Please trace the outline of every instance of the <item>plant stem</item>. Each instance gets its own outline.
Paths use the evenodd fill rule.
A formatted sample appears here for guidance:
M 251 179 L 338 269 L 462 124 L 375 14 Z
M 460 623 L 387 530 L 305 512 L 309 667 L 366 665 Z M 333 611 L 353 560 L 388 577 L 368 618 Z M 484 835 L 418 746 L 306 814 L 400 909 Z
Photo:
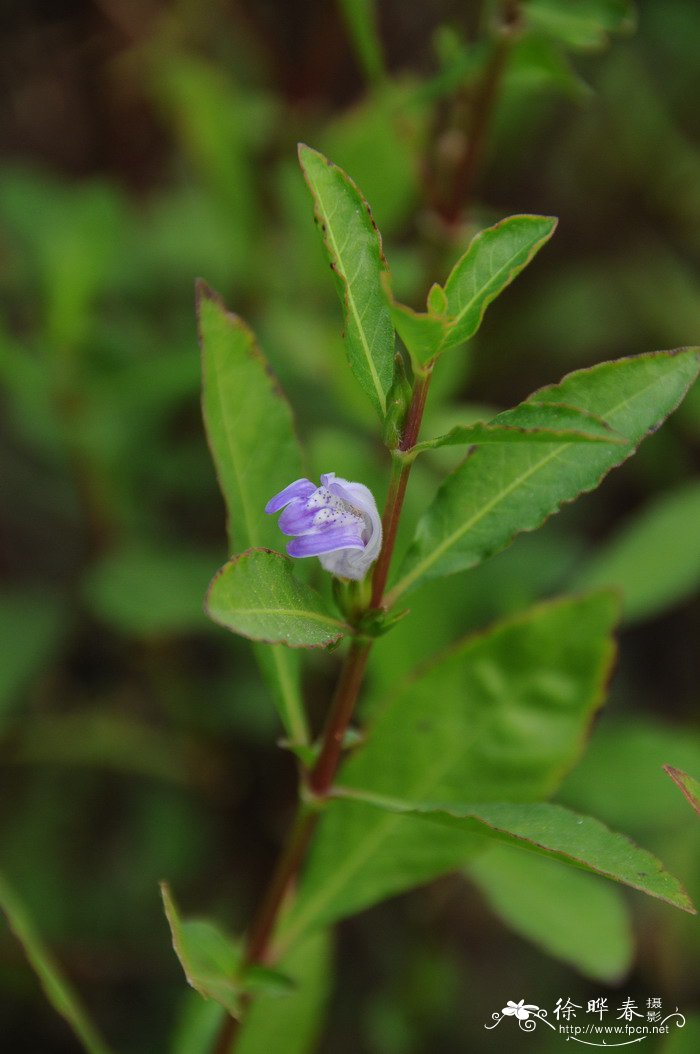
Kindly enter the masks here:
M 301 801 L 293 825 L 247 939 L 245 965 L 267 962 L 272 958 L 270 944 L 279 914 L 292 889 L 303 862 L 320 813 L 318 808 Z M 319 800 L 328 796 L 340 762 L 344 739 L 358 699 L 373 641 L 358 638 L 351 642 L 343 663 L 322 737 L 320 754 L 307 778 L 307 786 L 313 798 Z M 412 462 L 395 458 L 383 517 L 383 547 L 373 572 L 371 610 L 377 610 L 381 608 L 405 493 Z M 433 367 L 428 367 L 416 379 L 399 449 L 404 454 L 417 443 Z M 239 1033 L 240 1021 L 227 1016 L 218 1035 L 212 1054 L 231 1054 Z
M 247 941 L 246 959 L 249 963 L 262 962 L 267 954 L 270 938 L 280 909 L 290 885 L 305 855 L 308 843 L 316 823 L 317 811 L 309 809 L 302 804 L 297 813 L 285 847 L 277 863 L 275 870 Z
M 407 484 L 412 465 L 410 461 L 393 460 L 392 473 L 382 522 L 383 530 L 383 543 L 381 552 L 373 573 L 371 608 L 377 610 L 381 608 L 392 557 Z M 417 377 L 414 387 L 412 397 L 398 451 L 404 453 L 411 449 L 417 442 L 432 374 L 432 367 L 428 367 L 425 372 Z
M 341 672 L 323 737 L 322 748 L 308 781 L 309 787 L 313 794 L 318 797 L 327 796 L 339 764 L 344 738 L 352 717 L 363 679 L 372 643 L 368 641 L 353 641 L 349 648 Z
M 318 813 L 302 803 L 299 807 L 285 846 L 278 860 L 266 892 L 248 936 L 245 957 L 245 965 L 263 962 L 267 958 L 270 939 L 280 910 L 306 854 L 306 850 L 316 824 Z M 238 1035 L 240 1021 L 227 1015 L 218 1036 L 212 1054 L 229 1054 Z

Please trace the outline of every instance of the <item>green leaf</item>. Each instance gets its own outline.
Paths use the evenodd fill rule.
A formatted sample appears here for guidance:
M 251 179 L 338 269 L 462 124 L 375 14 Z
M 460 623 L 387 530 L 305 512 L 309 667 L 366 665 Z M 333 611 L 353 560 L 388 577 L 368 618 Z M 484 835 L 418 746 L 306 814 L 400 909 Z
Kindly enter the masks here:
M 415 310 L 392 299 L 388 280 L 384 280 L 383 287 L 390 303 L 393 323 L 415 366 L 419 367 L 436 358 L 447 339 L 450 327 L 450 317 L 446 314 L 437 314 L 432 305 L 436 305 L 435 286 L 431 288 L 428 301 L 428 311 L 424 313 Z
M 247 990 L 252 993 L 264 993 L 276 996 L 285 996 L 290 994 L 295 988 L 293 980 L 279 970 L 260 964 L 253 964 L 246 967 L 244 975 Z
M 325 647 L 338 641 L 351 627 L 329 613 L 321 596 L 309 586 L 295 578 L 291 559 L 279 553 L 262 549 L 250 549 L 230 560 L 215 576 L 207 593 L 206 612 L 212 620 L 243 636 L 269 643 L 283 643 L 291 647 Z
M 557 224 L 557 218 L 529 215 L 509 217 L 476 235 L 466 252 L 454 266 L 444 287 L 451 324 L 442 350 L 464 343 L 476 332 L 480 325 L 487 306 L 514 280 L 552 236 Z
M 246 1015 L 237 1047 L 238 1054 L 269 1054 L 274 1051 L 282 1051 L 286 1054 L 311 1054 L 322 1023 L 322 1011 L 330 990 L 332 978 L 329 935 L 324 930 L 309 936 L 282 959 L 280 965 L 284 972 L 294 983 L 294 990 L 282 998 L 262 993 L 255 998 Z
M 227 937 L 213 924 L 204 920 L 181 920 L 167 883 L 160 883 L 165 912 L 171 932 L 174 950 L 181 964 L 188 983 L 206 999 L 210 998 L 222 1005 L 234 1018 L 241 1015 L 241 1000 L 244 990 L 240 977 L 241 967 L 241 948 Z
M 617 612 L 616 598 L 607 592 L 539 605 L 457 645 L 391 695 L 367 731 L 367 739 L 344 764 L 338 780 L 344 785 L 404 799 L 452 801 L 537 800 L 550 795 L 579 754 L 592 714 L 601 704 L 614 653 L 611 635 Z M 343 917 L 382 899 L 463 865 L 469 856 L 468 839 L 452 830 L 422 827 L 399 815 L 373 811 L 363 804 L 348 802 L 325 810 L 311 846 L 308 867 L 287 924 L 288 941 L 310 927 Z M 474 838 L 474 851 L 481 848 L 481 839 Z
M 384 797 L 360 790 L 337 787 L 336 793 L 379 809 L 402 815 L 409 815 L 464 833 L 470 847 L 474 835 L 480 835 L 542 855 L 556 859 L 585 871 L 600 875 L 662 900 L 692 914 L 697 914 L 684 888 L 651 853 L 638 847 L 626 836 L 611 830 L 598 820 L 575 813 L 559 805 L 549 803 L 465 805 L 405 801 Z
M 680 402 L 700 370 L 699 349 L 693 348 L 672 352 L 657 352 L 603 364 L 570 374 L 558 385 L 538 390 L 526 402 L 565 404 L 602 417 L 614 431 L 629 441 L 628 448 L 609 444 L 525 444 L 514 446 L 495 444 L 476 448 L 446 480 L 418 525 L 415 537 L 400 569 L 400 578 L 387 597 L 390 605 L 421 580 L 470 568 L 507 546 L 520 531 L 536 529 L 564 503 L 596 487 L 610 470 L 625 460 L 647 434 L 656 429 Z
M 236 1045 L 237 1054 L 267 1054 L 274 1051 L 282 1051 L 286 1054 L 311 1054 L 321 1023 L 322 1013 L 332 979 L 329 935 L 322 931 L 311 935 L 280 962 L 282 973 L 263 967 L 247 968 L 245 975 L 245 987 L 254 997 L 247 1007 Z M 210 1054 L 220 1033 L 224 1018 L 222 1007 L 211 1001 L 205 1002 L 192 992 L 192 999 L 187 999 L 174 1031 L 171 1047 L 172 1054 Z M 261 986 L 260 977 L 266 978 Z
M 550 955 L 562 960 L 592 979 L 615 983 L 627 973 L 631 963 L 633 946 L 629 915 L 620 891 L 592 876 L 553 860 L 520 851 L 510 846 L 496 844 L 477 857 L 468 867 L 467 874 L 477 885 L 492 909 L 506 925 Z
M 664 765 L 664 769 L 669 776 L 676 784 L 696 812 L 700 814 L 700 782 L 681 770 L 669 765 Z
M 411 449 L 411 454 L 446 446 L 489 443 L 556 442 L 581 443 L 598 442 L 626 445 L 628 440 L 615 434 L 602 419 L 574 408 L 555 404 L 524 403 L 514 409 L 505 411 L 488 422 L 477 421 L 467 425 L 458 425 L 442 436 L 420 442 Z
M 260 644 L 252 644 L 255 656 L 266 683 L 270 686 L 282 721 L 291 744 L 301 746 L 308 745 L 310 739 L 304 706 L 301 694 L 301 670 L 299 654 L 283 646 L 271 646 Z
M 291 410 L 255 340 L 253 333 L 240 317 L 228 311 L 218 296 L 201 281 L 197 284 L 197 308 L 203 364 L 203 411 L 208 440 L 228 514 L 229 545 L 232 551 L 255 546 L 273 547 L 281 537 L 275 522 L 265 515 L 264 508 L 271 497 L 303 474 L 302 455 L 295 432 Z
M 691 483 L 662 495 L 627 522 L 611 541 L 599 544 L 594 555 L 577 576 L 576 583 L 579 587 L 617 586 L 624 592 L 624 613 L 627 621 L 635 621 L 655 615 L 692 594 L 700 583 L 700 483 Z
M 299 160 L 313 200 L 316 220 L 320 227 L 344 312 L 346 348 L 350 365 L 358 381 L 370 398 L 381 417 L 385 416 L 387 395 L 392 385 L 394 368 L 394 333 L 389 309 L 385 301 L 381 279 L 389 271 L 382 249 L 381 237 L 373 221 L 369 207 L 358 189 L 345 172 L 316 151 L 302 144 L 299 148 Z
M 273 547 L 279 542 L 279 531 L 275 522 L 264 513 L 265 504 L 292 481 L 303 476 L 302 455 L 294 429 L 291 410 L 256 343 L 252 332 L 238 316 L 228 312 L 219 298 L 203 282 L 197 284 L 197 307 L 203 371 L 203 413 L 207 436 L 227 510 L 230 551 L 258 546 Z M 300 691 L 300 669 L 298 657 L 287 649 L 257 647 L 256 657 L 272 690 L 287 734 L 294 743 L 306 743 L 309 738 Z
M 562 0 L 530 0 L 522 7 L 526 24 L 549 34 L 569 47 L 584 50 L 597 50 L 607 46 L 611 32 L 628 32 L 634 29 L 636 20 L 633 6 L 629 0 L 577 0 L 562 3 Z
M 222 1028 L 226 1013 L 220 1005 L 210 1000 L 205 1001 L 194 990 L 187 990 L 183 1000 L 172 1031 L 169 1054 L 211 1054 Z
M 8 884 L 4 877 L 0 875 L 0 908 L 4 913 L 11 929 L 21 944 L 30 963 L 40 981 L 49 1002 L 58 1013 L 69 1025 L 88 1054 L 109 1054 L 109 1049 L 90 1020 L 84 1008 L 63 975 L 60 967 L 36 931 L 23 905 Z
M 554 233 L 557 222 L 556 218 L 517 214 L 477 234 L 450 274 L 444 288 L 446 308 L 443 314 L 437 314 L 435 308 L 441 305 L 434 286 L 428 295 L 428 314 L 421 314 L 395 302 L 392 306 L 392 316 L 397 330 L 412 357 L 423 365 L 450 348 L 464 343 L 474 335 L 480 326 L 487 306 L 513 281 Z
M 369 83 L 375 83 L 381 80 L 384 74 L 384 62 L 377 24 L 377 13 L 374 0 L 339 0 L 339 6 L 353 42 L 355 50 Z

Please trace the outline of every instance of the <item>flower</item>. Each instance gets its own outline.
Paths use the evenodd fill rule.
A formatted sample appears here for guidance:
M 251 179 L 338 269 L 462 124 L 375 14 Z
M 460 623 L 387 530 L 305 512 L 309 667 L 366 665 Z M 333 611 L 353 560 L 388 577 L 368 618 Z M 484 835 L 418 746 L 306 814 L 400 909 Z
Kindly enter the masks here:
M 294 538 L 287 546 L 288 555 L 297 558 L 318 556 L 324 569 L 341 578 L 361 580 L 379 555 L 382 541 L 382 524 L 373 495 L 363 484 L 336 477 L 334 472 L 321 475 L 321 484 L 318 488 L 307 478 L 297 480 L 273 497 L 264 508 L 268 515 L 284 509 L 279 520 L 279 527 L 283 533 Z
M 527 1020 L 531 1013 L 540 1010 L 537 1006 L 530 1004 L 525 1004 L 524 998 L 516 1003 L 511 1000 L 507 1000 L 507 1006 L 501 1009 L 502 1014 L 506 1016 L 514 1016 L 519 1020 Z

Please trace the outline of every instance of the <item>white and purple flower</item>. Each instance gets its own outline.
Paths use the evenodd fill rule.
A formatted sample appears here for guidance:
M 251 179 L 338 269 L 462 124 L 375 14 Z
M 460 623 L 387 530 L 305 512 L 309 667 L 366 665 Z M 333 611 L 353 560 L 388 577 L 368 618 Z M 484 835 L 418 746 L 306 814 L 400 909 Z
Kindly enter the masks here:
M 309 479 L 299 479 L 274 496 L 267 504 L 265 510 L 269 514 L 284 510 L 279 520 L 279 527 L 283 533 L 294 538 L 287 544 L 287 553 L 294 558 L 318 556 L 324 569 L 338 577 L 355 580 L 362 580 L 380 553 L 382 541 L 382 524 L 373 495 L 363 484 L 336 477 L 334 472 L 321 475 L 321 484 L 318 488 Z

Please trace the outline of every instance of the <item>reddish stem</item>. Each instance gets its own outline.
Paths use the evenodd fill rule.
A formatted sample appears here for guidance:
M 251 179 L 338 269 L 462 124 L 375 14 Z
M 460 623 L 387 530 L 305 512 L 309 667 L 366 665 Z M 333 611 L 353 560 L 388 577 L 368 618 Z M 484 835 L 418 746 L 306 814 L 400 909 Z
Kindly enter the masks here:
M 411 461 L 400 463 L 395 460 L 383 518 L 383 543 L 381 552 L 373 573 L 372 592 L 370 607 L 376 610 L 381 608 L 392 557 L 407 484 L 411 469 Z M 403 453 L 409 451 L 417 442 L 432 374 L 432 367 L 428 367 L 416 380 L 406 422 L 398 449 Z M 396 464 L 400 464 L 398 474 Z
M 352 717 L 364 675 L 372 643 L 365 641 L 353 641 L 345 658 L 324 733 L 321 751 L 309 778 L 309 787 L 313 794 L 319 797 L 327 796 L 338 767 L 345 735 Z
M 328 795 L 340 762 L 344 739 L 354 711 L 364 676 L 372 642 L 358 638 L 352 641 L 345 657 L 322 738 L 321 751 L 308 778 L 308 788 L 314 797 L 323 798 Z M 271 958 L 270 944 L 279 914 L 293 886 L 304 859 L 320 813 L 302 804 L 248 936 L 245 957 L 246 965 L 265 962 Z M 381 608 L 404 497 L 412 462 L 395 460 L 390 484 L 383 517 L 383 548 L 373 574 L 373 586 L 370 610 Z M 432 371 L 428 367 L 416 380 L 399 450 L 405 453 L 417 442 Z M 218 1035 L 212 1054 L 231 1054 L 239 1033 L 239 1021 L 227 1016 Z

